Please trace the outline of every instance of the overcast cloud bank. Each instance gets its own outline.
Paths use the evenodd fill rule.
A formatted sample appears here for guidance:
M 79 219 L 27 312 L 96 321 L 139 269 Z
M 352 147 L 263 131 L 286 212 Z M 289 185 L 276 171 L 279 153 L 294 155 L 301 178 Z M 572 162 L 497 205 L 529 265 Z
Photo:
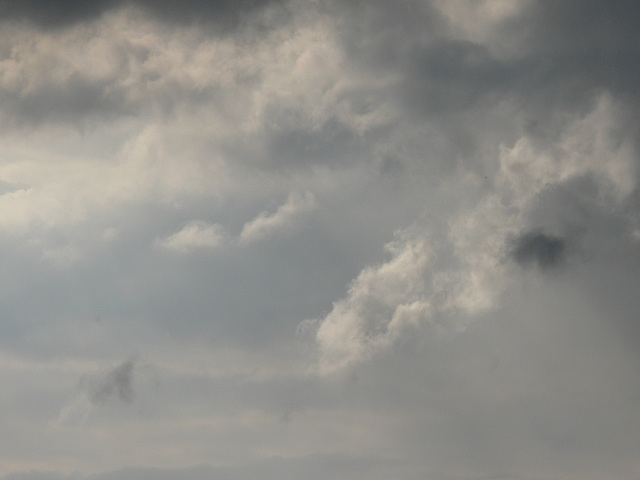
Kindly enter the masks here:
M 632 2 L 441 1 L 337 2 L 328 0 L 176 2 L 116 1 L 0 2 L 0 250 L 3 261 L 2 290 L 0 475 L 4 480 L 212 478 L 530 479 L 639 479 L 640 415 L 638 288 L 640 281 L 638 30 L 640 11 Z

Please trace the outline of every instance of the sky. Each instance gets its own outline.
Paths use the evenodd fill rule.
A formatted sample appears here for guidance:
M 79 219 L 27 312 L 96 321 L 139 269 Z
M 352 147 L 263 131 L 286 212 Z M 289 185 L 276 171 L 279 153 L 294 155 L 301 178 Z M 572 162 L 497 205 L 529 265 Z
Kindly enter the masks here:
M 640 156 L 640 4 L 625 1 L 443 0 L 211 0 L 0 1 L 0 480 L 353 480 L 557 480 L 640 480 Z

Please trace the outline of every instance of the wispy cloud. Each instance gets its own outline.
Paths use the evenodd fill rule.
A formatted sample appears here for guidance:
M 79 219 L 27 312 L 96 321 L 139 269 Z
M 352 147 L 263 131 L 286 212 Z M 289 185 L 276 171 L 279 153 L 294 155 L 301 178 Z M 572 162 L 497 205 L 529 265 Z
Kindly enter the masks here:
M 285 203 L 278 208 L 275 213 L 262 212 L 256 217 L 244 225 L 240 234 L 239 239 L 241 244 L 246 245 L 281 231 L 285 231 L 293 226 L 296 219 L 311 211 L 316 208 L 316 203 L 315 198 L 309 191 L 302 195 L 294 192 L 290 194 Z
M 91 411 L 94 407 L 113 403 L 118 404 L 126 404 L 131 403 L 134 397 L 133 380 L 136 363 L 134 359 L 129 359 L 107 371 L 83 377 L 80 382 L 79 390 L 71 402 L 62 409 L 57 419 L 56 423 L 60 425 L 82 425 L 87 419 Z
M 192 221 L 186 225 L 183 229 L 163 239 L 158 240 L 158 244 L 162 247 L 184 253 L 194 249 L 211 248 L 215 248 L 221 246 L 225 243 L 226 236 L 224 228 L 218 224 L 213 224 L 203 221 Z

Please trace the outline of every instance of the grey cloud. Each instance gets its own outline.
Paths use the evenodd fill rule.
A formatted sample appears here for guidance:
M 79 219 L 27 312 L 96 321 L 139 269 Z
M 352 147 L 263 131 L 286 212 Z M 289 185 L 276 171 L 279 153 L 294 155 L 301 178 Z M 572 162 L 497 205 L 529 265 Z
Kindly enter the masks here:
M 526 41 L 520 47 L 529 50 L 543 50 L 547 52 L 572 51 L 592 51 L 617 52 L 637 49 L 640 36 L 636 27 L 640 19 L 640 6 L 634 2 L 615 0 L 604 4 L 597 0 L 582 1 L 578 0 L 571 0 L 562 2 L 528 2 L 522 14 L 507 22 L 504 27 L 507 32 Z
M 265 132 L 268 144 L 269 157 L 277 160 L 279 165 L 287 169 L 295 169 L 315 164 L 340 164 L 345 162 L 353 151 L 358 149 L 354 131 L 346 125 L 341 124 L 337 119 L 329 119 L 318 129 L 310 129 L 300 125 L 294 126 L 296 120 L 283 122 L 271 131 Z M 273 119 L 286 119 L 287 115 L 283 113 L 273 115 Z
M 345 49 L 352 60 L 361 65 L 368 65 L 372 70 L 378 73 L 388 67 L 397 65 L 402 59 L 407 47 L 414 48 L 426 44 L 446 34 L 446 23 L 432 2 L 414 2 L 403 0 L 391 4 L 383 0 L 346 2 L 328 2 L 336 12 L 340 14 L 344 23 L 342 28 L 338 31 Z
M 16 2 L 9 0 L 3 0 L 0 4 L 0 16 L 4 21 L 13 20 L 29 20 L 42 25 L 53 27 L 71 24 L 79 21 L 92 19 L 100 15 L 104 11 L 117 5 L 122 2 L 115 0 L 93 0 L 82 2 L 76 2 L 72 0 L 61 0 L 48 2 L 44 2 L 36 0 L 29 0 L 20 2 Z
M 4 21 L 13 20 L 26 20 L 48 28 L 57 28 L 64 27 L 84 21 L 91 21 L 98 18 L 107 11 L 126 6 L 134 6 L 139 7 L 164 21 L 172 23 L 211 23 L 225 31 L 229 31 L 238 25 L 243 15 L 272 3 L 277 3 L 277 0 L 244 0 L 240 1 L 226 0 L 219 0 L 203 2 L 196 0 L 177 1 L 171 0 L 93 0 L 82 2 L 78 2 L 71 0 L 58 0 L 47 2 L 35 0 L 16 2 L 9 0 L 2 0 L 0 4 L 0 16 Z
M 271 480 L 291 480 L 303 477 L 320 475 L 324 476 L 329 475 L 333 478 L 356 479 L 363 473 L 374 474 L 374 469 L 383 463 L 378 459 L 367 457 L 354 458 L 338 455 L 317 455 L 300 458 L 282 458 L 274 457 L 259 461 L 250 462 L 246 465 L 235 467 L 213 467 L 205 465 L 183 469 L 127 469 L 89 477 L 85 480 L 140 480 L 165 479 L 169 480 L 178 477 L 190 480 L 198 480 L 204 478 L 215 480 L 221 479 L 240 480 L 256 480 L 260 479 Z M 371 478 L 381 478 L 377 475 Z
M 384 461 L 371 457 L 351 457 L 344 455 L 316 455 L 296 458 L 284 458 L 275 456 L 240 466 L 211 466 L 206 464 L 184 468 L 129 468 L 92 475 L 81 475 L 77 474 L 65 475 L 53 472 L 43 472 L 37 471 L 21 473 L 13 473 L 3 476 L 1 480 L 173 480 L 177 478 L 188 480 L 295 480 L 302 478 L 338 478 L 346 480 L 361 478 L 362 474 L 368 474 L 368 478 L 383 479 L 388 467 L 384 468 Z
M 404 80 L 398 98 L 406 108 L 420 118 L 428 118 L 434 115 L 448 116 L 475 109 L 486 109 L 489 102 L 507 99 L 526 105 L 528 115 L 547 113 L 544 123 L 549 122 L 548 115 L 561 106 L 570 111 L 581 111 L 595 92 L 604 89 L 621 93 L 635 92 L 637 86 L 634 81 L 639 72 L 637 64 L 631 60 L 639 54 L 638 50 L 612 53 L 586 51 L 582 52 L 551 52 L 543 54 L 535 52 L 506 59 L 496 58 L 486 46 L 467 41 L 445 40 L 410 50 L 403 55 L 405 59 L 398 67 L 405 71 Z
M 173 0 L 130 0 L 130 3 L 141 7 L 165 21 L 172 23 L 209 23 L 217 27 L 219 32 L 226 33 L 239 26 L 244 16 L 267 6 L 275 4 L 283 4 L 283 0 L 219 0 L 204 2 L 197 0 L 188 0 L 184 2 Z M 280 9 L 280 14 L 286 19 L 287 15 Z
M 195 86 L 190 78 L 180 80 L 150 64 L 149 58 L 159 53 L 159 45 L 153 42 L 132 44 L 129 38 L 117 38 L 117 33 L 112 32 L 109 37 L 94 43 L 95 52 L 78 48 L 77 41 L 88 41 L 94 37 L 80 33 L 78 39 L 70 40 L 61 36 L 54 36 L 55 54 L 48 51 L 51 45 L 47 42 L 30 45 L 22 39 L 14 42 L 21 45 L 6 63 L 7 76 L 14 80 L 2 82 L 0 89 L 0 117 L 5 124 L 15 127 L 42 125 L 69 124 L 75 126 L 95 125 L 96 121 L 110 122 L 147 115 L 154 112 L 169 116 L 180 107 L 189 107 L 210 102 L 215 104 L 219 93 L 214 84 Z M 104 59 L 99 62 L 101 73 L 97 75 L 91 65 L 97 55 L 105 55 Z M 100 37 L 102 32 L 110 29 L 110 25 L 99 25 L 93 33 Z M 0 31 L 0 41 L 10 42 L 9 35 Z M 36 31 L 30 30 L 36 38 L 41 38 Z M 185 66 L 173 65 L 177 71 Z
M 85 119 L 93 117 L 112 118 L 116 116 L 129 115 L 134 112 L 135 106 L 128 103 L 119 91 L 109 88 L 109 82 L 91 80 L 81 75 L 74 75 L 57 85 L 45 85 L 40 88 L 18 92 L 5 90 L 0 93 L 0 101 L 2 105 L 2 116 L 5 123 L 12 126 L 20 127 L 31 124 L 48 124 L 63 123 L 78 124 Z
M 111 369 L 105 373 L 81 377 L 79 389 L 74 398 L 62 408 L 53 424 L 57 426 L 75 426 L 84 425 L 94 408 L 110 404 L 128 403 L 132 402 L 134 396 L 133 383 L 134 360 L 127 360 L 120 365 Z
M 130 359 L 115 367 L 101 377 L 92 380 L 89 384 L 89 399 L 92 403 L 100 405 L 114 400 L 116 401 L 128 403 L 132 401 L 134 396 L 133 383 L 133 375 L 136 364 L 134 360 Z
M 591 89 L 604 88 L 616 92 L 637 93 L 637 84 L 634 80 L 639 72 L 637 62 L 631 61 L 640 53 L 640 35 L 636 26 L 640 20 L 640 8 L 636 3 L 616 0 L 605 5 L 597 0 L 573 1 L 563 2 L 529 2 L 522 13 L 503 24 L 497 38 L 511 38 L 517 58 L 534 68 L 530 70 L 532 82 L 525 82 L 524 86 L 534 87 L 532 94 L 536 91 L 544 91 L 553 96 L 554 101 L 567 105 L 569 101 L 584 100 L 584 94 Z M 524 89 L 518 93 L 528 95 Z
M 78 478 L 75 476 L 70 476 L 55 472 L 35 471 L 31 471 L 29 472 L 22 472 L 10 473 L 3 476 L 3 480 L 68 480 Z
M 511 251 L 512 258 L 519 264 L 523 266 L 534 264 L 543 269 L 545 269 L 559 266 L 565 258 L 567 249 L 566 241 L 562 238 L 546 234 L 542 231 L 538 230 L 534 230 L 523 234 L 513 241 L 514 244 Z
M 431 4 L 418 12 L 414 4 L 391 14 L 381 7 L 363 16 L 357 9 L 345 9 L 347 26 L 341 38 L 354 63 L 367 72 L 398 74 L 400 80 L 389 93 L 401 102 L 405 111 L 411 112 L 420 120 L 440 114 L 443 118 L 475 108 L 486 110 L 488 101 L 495 105 L 502 98 L 527 106 L 524 115 L 546 114 L 545 122 L 549 122 L 549 114 L 560 108 L 582 110 L 594 92 L 603 89 L 623 93 L 637 93 L 638 64 L 632 60 L 638 57 L 640 45 L 637 27 L 640 8 L 628 2 L 616 2 L 610 7 L 596 1 L 582 2 L 559 2 L 522 2 L 520 13 L 496 23 L 489 38 L 482 41 L 460 37 L 443 26 L 448 23 Z M 413 30 L 413 20 L 407 20 L 402 28 L 394 23 L 409 11 L 424 23 L 421 30 Z M 377 15 L 385 13 L 389 16 L 381 29 Z M 507 50 L 508 54 L 500 54 L 500 49 Z
M 367 1 L 235 2 L 101 1 L 74 6 L 69 2 L 0 2 L 5 11 L 0 50 L 7 52 L 0 102 L 3 118 L 18 127 L 2 133 L 0 253 L 5 271 L 0 292 L 3 308 L 0 425 L 0 467 L 105 473 L 97 474 L 13 473 L 6 480 L 50 480 L 320 478 L 422 479 L 537 478 L 626 478 L 637 465 L 638 349 L 637 295 L 640 228 L 637 183 L 638 52 L 637 7 L 615 2 L 463 2 Z M 335 362 L 350 366 L 327 377 L 310 374 L 317 350 L 295 334 L 296 324 L 332 316 L 321 338 Z M 253 16 L 273 6 L 277 21 L 293 21 L 272 35 Z M 577 258 L 561 275 L 519 276 L 517 266 L 554 270 Z M 149 381 L 130 351 L 153 360 L 157 382 Z M 77 397 L 45 428 L 83 372 Z M 97 119 L 93 126 L 74 136 L 65 124 Z M 441 9 L 462 9 L 462 26 L 450 24 Z M 220 38 L 252 18 L 251 34 Z M 313 192 L 305 197 L 282 204 L 291 191 Z M 126 468 L 132 466 L 201 465 L 193 468 Z M 504 20 L 490 16 L 502 8 L 514 9 Z M 247 239 L 242 249 L 232 246 L 239 235 Z
M 425 47 L 417 48 L 407 54 L 404 67 L 407 71 L 403 94 L 403 99 L 407 107 L 424 115 L 446 112 L 449 114 L 470 108 L 485 96 L 512 88 L 521 74 L 512 66 L 495 59 L 485 47 L 467 41 L 450 40 L 435 42 Z

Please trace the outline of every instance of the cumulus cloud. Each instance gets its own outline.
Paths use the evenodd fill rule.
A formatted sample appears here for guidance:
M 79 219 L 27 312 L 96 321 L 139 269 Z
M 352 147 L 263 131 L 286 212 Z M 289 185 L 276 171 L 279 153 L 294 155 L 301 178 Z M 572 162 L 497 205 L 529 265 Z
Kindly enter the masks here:
M 565 126 L 565 132 L 555 145 L 534 144 L 532 138 L 522 137 L 512 147 L 502 146 L 498 158 L 499 171 L 494 180 L 496 188 L 473 208 L 450 219 L 448 235 L 444 240 L 427 234 L 428 228 L 404 232 L 404 241 L 392 245 L 393 259 L 379 266 L 367 268 L 353 281 L 345 298 L 335 303 L 330 313 L 319 321 L 316 334 L 319 358 L 318 371 L 325 374 L 340 370 L 369 358 L 375 353 L 389 348 L 400 334 L 404 325 L 436 325 L 449 330 L 464 329 L 472 317 L 496 307 L 509 282 L 510 271 L 506 259 L 510 256 L 521 265 L 534 263 L 543 268 L 560 265 L 566 250 L 566 243 L 562 238 L 533 230 L 522 234 L 539 201 L 540 197 L 555 189 L 571 189 L 573 180 L 589 177 L 596 185 L 595 202 L 603 208 L 620 208 L 636 187 L 635 172 L 635 149 L 623 123 L 624 107 L 614 103 L 609 95 L 605 94 L 596 99 L 594 108 L 583 117 L 575 118 Z M 434 266 L 427 261 L 432 256 L 444 258 L 452 246 L 453 254 L 447 262 Z
M 317 331 L 317 338 L 321 351 L 320 373 L 327 373 L 344 367 L 352 362 L 364 359 L 380 348 L 384 348 L 394 341 L 407 325 L 420 323 L 429 314 L 430 306 L 429 299 L 425 297 L 425 274 L 429 258 L 427 240 L 420 241 L 411 240 L 389 244 L 386 248 L 396 255 L 392 260 L 380 266 L 367 268 L 353 281 L 346 298 L 335 303 L 331 312 L 322 322 Z

